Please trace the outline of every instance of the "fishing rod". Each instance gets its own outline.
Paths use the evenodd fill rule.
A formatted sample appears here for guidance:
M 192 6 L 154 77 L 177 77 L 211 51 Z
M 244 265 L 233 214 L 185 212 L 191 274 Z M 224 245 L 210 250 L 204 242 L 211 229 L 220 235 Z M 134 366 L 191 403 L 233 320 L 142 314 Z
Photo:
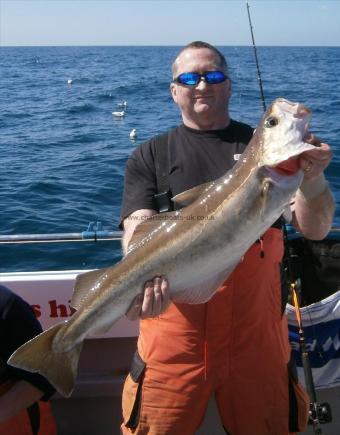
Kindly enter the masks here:
M 257 73 L 257 77 L 260 90 L 261 98 L 264 113 L 266 110 L 266 106 L 263 88 L 261 74 L 257 55 L 257 51 L 253 30 L 250 13 L 250 6 L 247 0 L 246 2 L 247 12 L 251 34 L 255 60 L 256 64 Z
M 300 288 L 300 279 L 293 280 L 293 274 L 291 260 L 289 253 L 289 242 L 287 232 L 286 223 L 283 224 L 284 238 L 284 244 L 286 253 L 285 257 L 286 263 L 285 271 L 290 282 L 290 289 L 295 309 L 296 316 L 298 324 L 300 350 L 301 354 L 305 377 L 306 387 L 310 399 L 309 416 L 308 423 L 312 425 L 314 434 L 321 435 L 322 431 L 321 424 L 330 422 L 332 419 L 330 405 L 326 403 L 319 404 L 317 401 L 316 391 L 308 352 L 306 348 L 305 341 L 304 332 L 302 324 L 302 320 L 297 293 Z M 253 46 L 257 72 L 257 76 L 259 85 L 262 103 L 264 112 L 266 111 L 266 106 L 261 76 L 252 24 L 250 14 L 250 7 L 248 1 L 246 3 L 247 11 Z
M 306 345 L 299 302 L 298 294 L 301 284 L 299 279 L 290 283 L 290 288 L 298 325 L 298 332 L 300 349 L 306 384 L 307 391 L 311 401 L 310 405 L 309 416 L 310 421 L 313 426 L 314 433 L 319 435 L 322 434 L 322 429 L 321 424 L 330 422 L 332 419 L 331 409 L 329 403 L 323 403 L 319 404 L 317 400 L 312 370 Z

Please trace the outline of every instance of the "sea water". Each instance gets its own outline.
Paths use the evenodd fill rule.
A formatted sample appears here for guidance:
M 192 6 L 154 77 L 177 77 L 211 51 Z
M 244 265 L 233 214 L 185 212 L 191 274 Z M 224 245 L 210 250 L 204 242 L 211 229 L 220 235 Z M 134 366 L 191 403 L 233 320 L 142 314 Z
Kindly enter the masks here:
M 0 52 L 0 162 L 0 201 L 1 209 L 0 234 L 72 233 L 85 231 L 90 221 L 101 221 L 105 230 L 118 230 L 125 164 L 129 155 L 139 143 L 180 123 L 179 113 L 169 94 L 170 65 L 180 47 L 1 47 Z M 340 47 L 257 47 L 267 105 L 277 96 L 304 103 L 313 110 L 311 130 L 334 148 L 334 159 L 326 172 L 337 201 L 337 211 L 334 223 L 340 225 L 340 78 Z M 101 242 L 0 245 L 0 272 L 99 268 L 114 264 L 121 256 L 120 242 Z M 230 111 L 233 118 L 256 126 L 263 113 L 252 47 L 219 47 L 228 59 L 232 84 Z M 137 131 L 137 141 L 132 141 L 128 135 L 134 127 Z M 111 112 L 124 110 L 126 114 L 121 118 L 115 118 Z M 127 101 L 125 109 L 118 104 Z

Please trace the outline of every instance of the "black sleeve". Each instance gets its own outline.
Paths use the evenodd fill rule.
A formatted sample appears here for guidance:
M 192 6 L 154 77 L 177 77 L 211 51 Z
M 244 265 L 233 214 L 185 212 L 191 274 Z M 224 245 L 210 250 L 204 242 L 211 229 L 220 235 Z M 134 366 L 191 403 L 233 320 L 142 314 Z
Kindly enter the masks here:
M 140 209 L 150 209 L 157 210 L 157 207 L 154 201 L 154 196 L 157 192 L 155 167 L 154 156 L 152 150 L 152 140 L 139 146 L 128 159 L 125 172 L 123 198 L 121 211 L 120 228 L 122 228 L 122 223 L 124 219 L 132 213 Z
M 14 295 L 14 298 L 6 314 L 6 317 L 2 319 L 2 324 L 4 328 L 5 343 L 1 343 L 2 351 L 2 355 L 6 361 L 15 350 L 27 341 L 43 331 L 39 322 L 36 318 L 32 309 L 28 303 L 16 295 Z M 7 364 L 6 367 L 9 378 L 17 380 L 24 380 L 30 383 L 45 393 L 41 399 L 42 400 L 48 400 L 55 392 L 54 387 L 42 376 L 38 374 L 25 371 L 11 366 Z

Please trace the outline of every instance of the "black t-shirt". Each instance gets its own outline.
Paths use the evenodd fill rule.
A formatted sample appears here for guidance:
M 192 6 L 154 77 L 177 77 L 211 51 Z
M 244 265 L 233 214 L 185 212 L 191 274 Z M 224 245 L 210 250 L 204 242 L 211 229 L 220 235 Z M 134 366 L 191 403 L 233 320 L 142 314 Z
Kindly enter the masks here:
M 38 374 L 25 371 L 8 365 L 7 360 L 16 349 L 43 331 L 39 322 L 36 318 L 30 305 L 17 295 L 4 286 L 0 285 L 0 383 L 6 380 L 24 380 L 30 383 L 45 393 L 41 400 L 48 400 L 55 391 L 55 390 L 47 380 L 42 376 Z
M 205 131 L 195 130 L 182 125 L 171 131 L 169 151 L 169 186 L 173 196 L 193 187 L 219 178 L 234 166 L 239 156 L 245 149 L 253 134 L 253 129 L 245 124 L 232 120 L 227 128 L 220 130 Z M 154 138 L 140 145 L 129 158 L 126 167 L 122 208 L 121 215 L 121 222 L 129 215 L 139 209 L 157 209 L 154 199 L 155 194 L 160 193 L 157 189 L 156 162 L 159 155 L 159 147 L 168 145 L 168 133 L 154 137 Z

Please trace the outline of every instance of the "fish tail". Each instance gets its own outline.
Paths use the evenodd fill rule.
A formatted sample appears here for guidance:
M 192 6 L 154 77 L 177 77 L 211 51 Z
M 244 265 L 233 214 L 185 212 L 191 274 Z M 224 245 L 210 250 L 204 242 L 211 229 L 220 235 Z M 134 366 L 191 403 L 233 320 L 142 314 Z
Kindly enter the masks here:
M 31 372 L 38 373 L 47 378 L 50 383 L 54 386 L 59 393 L 66 397 L 70 396 L 73 390 L 76 378 L 79 358 L 82 346 L 82 342 L 76 345 L 72 348 L 63 352 L 56 352 L 53 348 L 53 341 L 56 335 L 65 324 L 57 324 L 48 329 L 24 344 L 15 351 L 8 360 L 9 365 Z

